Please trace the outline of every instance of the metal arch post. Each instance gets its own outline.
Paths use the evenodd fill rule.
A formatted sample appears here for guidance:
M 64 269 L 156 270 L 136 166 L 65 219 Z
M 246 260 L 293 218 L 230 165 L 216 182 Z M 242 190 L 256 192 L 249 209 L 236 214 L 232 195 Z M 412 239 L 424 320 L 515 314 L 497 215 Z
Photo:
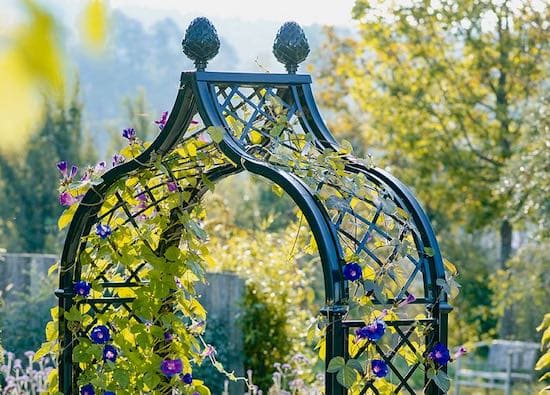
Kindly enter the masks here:
M 340 250 L 336 235 L 325 209 L 315 198 L 313 194 L 303 182 L 292 175 L 255 159 L 242 150 L 233 139 L 230 130 L 218 108 L 206 81 L 196 81 L 196 86 L 199 112 L 204 120 L 210 122 L 210 126 L 221 127 L 227 131 L 223 140 L 219 145 L 223 152 L 232 160 L 238 163 L 244 168 L 253 173 L 265 177 L 283 188 L 302 211 L 315 238 L 318 248 L 323 268 L 326 300 L 326 306 L 322 312 L 327 316 L 328 322 L 326 329 L 326 355 L 325 362 L 327 366 L 332 357 L 345 356 L 342 318 L 347 310 L 347 284 L 342 276 Z M 336 381 L 336 374 L 326 372 L 325 376 L 327 393 L 333 395 L 342 395 L 346 393 L 345 388 Z
M 102 176 L 103 182 L 94 189 L 87 192 L 78 207 L 69 226 L 63 249 L 60 263 L 59 288 L 54 292 L 58 299 L 59 312 L 58 321 L 58 337 L 60 344 L 60 352 L 58 357 L 59 375 L 58 379 L 60 391 L 67 395 L 74 395 L 73 388 L 76 388 L 76 378 L 73 373 L 72 348 L 72 333 L 66 329 L 66 323 L 63 312 L 68 310 L 72 307 L 74 294 L 72 288 L 74 276 L 79 274 L 80 269 L 77 265 L 77 257 L 81 246 L 80 242 L 82 237 L 90 232 L 95 216 L 100 208 L 103 197 L 109 188 L 119 179 L 125 175 L 144 166 L 143 164 L 148 162 L 154 152 L 165 152 L 175 145 L 178 140 L 187 129 L 195 112 L 195 104 L 191 88 L 187 85 L 183 85 L 178 93 L 172 112 L 165 127 L 157 138 L 144 152 L 134 159 L 108 171 Z

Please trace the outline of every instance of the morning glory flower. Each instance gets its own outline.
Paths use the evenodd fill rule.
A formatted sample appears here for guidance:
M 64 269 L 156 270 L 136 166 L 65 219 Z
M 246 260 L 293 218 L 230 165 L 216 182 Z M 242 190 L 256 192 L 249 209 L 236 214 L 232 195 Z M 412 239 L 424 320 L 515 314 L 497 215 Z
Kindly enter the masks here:
M 162 361 L 161 366 L 161 371 L 165 376 L 170 377 L 171 377 L 175 375 L 181 373 L 183 366 L 181 359 L 176 359 L 172 360 L 170 359 L 166 359 Z
M 65 178 L 67 175 L 67 170 L 68 166 L 66 161 L 61 161 L 56 164 L 56 165 L 58 169 Z
M 62 185 L 67 185 L 71 183 L 73 179 L 76 175 L 78 171 L 78 167 L 73 165 L 70 170 L 69 172 L 68 167 L 68 163 L 65 161 L 61 161 L 56 164 L 56 166 L 60 172 L 63 177 L 62 182 L 61 180 Z
M 65 191 L 60 194 L 59 199 L 59 203 L 63 206 L 69 207 L 76 203 L 77 203 L 81 200 L 80 199 L 73 196 L 72 196 L 70 192 Z
M 416 301 L 416 297 L 412 294 L 407 295 L 407 298 L 398 303 L 399 308 L 400 307 L 403 307 L 412 303 L 415 301 Z
M 85 281 L 80 281 L 76 283 L 75 283 L 73 287 L 73 290 L 76 295 L 80 296 L 85 297 L 89 296 L 91 288 L 91 284 Z
M 106 224 L 104 225 L 100 223 L 96 225 L 96 235 L 98 235 L 101 239 L 105 239 L 112 234 L 112 231 L 109 225 Z
M 90 384 L 84 385 L 86 386 L 81 387 L 80 392 L 81 395 L 95 395 L 95 392 L 94 387 Z
M 386 327 L 385 323 L 382 320 L 378 319 L 368 325 L 363 327 L 356 330 L 356 337 L 359 339 L 367 339 L 371 341 L 377 341 L 384 335 Z
M 345 278 L 350 281 L 354 281 L 358 280 L 362 278 L 362 270 L 359 264 L 355 263 L 349 263 L 345 265 L 344 264 L 343 273 Z
M 169 192 L 176 192 L 178 190 L 178 186 L 177 186 L 176 182 L 172 181 L 170 181 L 166 183 Z
M 124 138 L 128 139 L 130 143 L 134 142 L 136 138 L 136 132 L 134 128 L 127 128 L 123 130 L 122 135 Z
M 449 350 L 448 349 L 444 344 L 440 343 L 436 343 L 433 347 L 431 351 L 428 355 L 428 359 L 429 358 L 439 365 L 442 366 L 446 365 L 449 362 L 450 358 Z
M 155 120 L 154 123 L 158 125 L 159 129 L 161 130 L 165 127 L 167 120 L 168 115 L 168 111 L 164 111 L 162 114 L 160 119 L 159 120 Z
M 105 161 L 100 161 L 99 163 L 95 165 L 94 169 L 94 173 L 97 174 L 101 174 L 105 172 L 107 168 L 107 165 Z
M 114 167 L 125 162 L 125 158 L 124 156 L 117 153 L 115 153 L 112 157 L 112 166 Z
M 382 360 L 372 359 L 371 364 L 372 372 L 377 376 L 375 377 L 381 378 L 385 377 L 387 375 L 389 370 L 387 364 Z
M 468 352 L 466 348 L 463 346 L 462 346 L 454 353 L 453 358 L 453 360 L 455 360 L 461 357 L 467 353 Z
M 110 345 L 105 345 L 104 349 L 103 350 L 103 359 L 104 361 L 108 361 L 115 362 L 117 358 L 118 354 L 117 350 L 114 346 Z
M 106 326 L 102 325 L 98 325 L 92 329 L 90 337 L 94 344 L 104 344 L 106 343 L 111 339 L 109 330 Z
M 191 373 L 187 373 L 182 376 L 182 381 L 186 384 L 192 384 L 193 379 Z

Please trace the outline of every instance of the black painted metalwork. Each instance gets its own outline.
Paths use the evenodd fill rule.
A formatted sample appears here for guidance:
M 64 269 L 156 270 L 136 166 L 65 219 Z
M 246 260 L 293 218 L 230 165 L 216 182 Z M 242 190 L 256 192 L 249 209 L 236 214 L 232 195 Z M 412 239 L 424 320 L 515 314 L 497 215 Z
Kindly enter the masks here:
M 349 314 L 348 301 L 350 286 L 341 273 L 347 250 L 362 260 L 375 268 L 385 260 L 400 270 L 387 273 L 387 281 L 395 296 L 386 301 L 373 291 L 371 298 L 375 304 L 397 303 L 413 292 L 418 297 L 410 307 L 413 312 L 424 311 L 424 317 L 396 320 L 387 324 L 393 329 L 388 351 L 375 346 L 397 380 L 396 391 L 414 392 L 412 381 L 418 380 L 419 363 L 403 364 L 402 357 L 438 342 L 447 343 L 447 315 L 451 309 L 436 280 L 445 279 L 442 259 L 436 239 L 426 214 L 409 189 L 388 173 L 348 154 L 342 154 L 346 165 L 336 173 L 329 171 L 311 172 L 292 163 L 292 155 L 299 154 L 312 159 L 312 164 L 332 153 L 341 152 L 341 148 L 324 123 L 313 97 L 310 76 L 293 74 L 310 51 L 302 30 L 296 23 L 285 24 L 278 33 L 274 48 L 276 58 L 285 64 L 290 74 L 216 73 L 203 71 L 207 61 L 217 54 L 219 43 L 214 27 L 204 18 L 197 18 L 189 27 L 183 42 L 184 52 L 196 62 L 197 72 L 183 72 L 177 98 L 166 125 L 158 137 L 140 156 L 109 171 L 103 177 L 103 182 L 85 195 L 70 225 L 61 260 L 60 289 L 56 292 L 62 311 L 68 311 L 74 303 L 73 284 L 82 277 L 80 255 L 87 245 L 86 239 L 95 223 L 108 220 L 116 213 L 125 218 L 125 223 L 140 230 L 139 217 L 151 209 L 158 209 L 168 198 L 165 174 L 156 174 L 153 184 L 139 186 L 139 193 L 148 195 L 147 206 L 137 211 L 115 191 L 114 185 L 130 176 L 153 170 L 152 159 L 161 159 L 167 168 L 177 169 L 178 176 L 172 175 L 179 189 L 190 194 L 189 204 L 202 198 L 209 184 L 236 173 L 247 171 L 264 177 L 283 188 L 303 213 L 317 244 L 324 277 L 326 305 L 321 311 L 326 317 L 326 362 L 336 356 L 351 357 L 347 334 L 361 323 L 342 319 Z M 130 319 L 141 320 L 132 308 L 132 298 L 123 296 L 123 290 L 148 285 L 143 274 L 148 264 L 146 258 L 141 265 L 113 276 L 116 264 L 106 265 L 98 278 L 105 291 L 102 297 L 81 301 L 98 313 L 110 308 L 124 309 Z M 59 321 L 60 347 L 59 364 L 60 390 L 67 395 L 77 394 L 78 365 L 71 360 L 76 337 L 68 328 L 69 322 L 61 315 Z M 197 148 L 199 161 L 194 164 L 180 154 L 181 149 L 211 126 L 222 128 L 225 134 L 219 143 L 209 142 Z M 326 373 L 326 394 L 337 395 L 346 393 L 334 374 Z M 363 190 L 351 190 L 344 181 L 361 178 L 365 186 Z M 361 393 L 378 393 L 371 383 L 365 382 Z M 428 384 L 427 393 L 436 395 L 441 392 L 432 384 Z M 397 245 L 405 242 L 411 246 L 405 251 L 398 251 Z M 170 238 L 175 244 L 179 238 L 176 228 Z M 189 185 L 185 180 L 196 177 L 196 185 Z M 353 352 L 354 357 L 368 350 L 360 349 Z M 91 323 L 81 334 L 90 330 Z
M 300 26 L 295 22 L 287 22 L 278 30 L 273 46 L 273 53 L 277 60 L 285 65 L 287 71 L 291 74 L 295 74 L 298 68 L 298 64 L 304 61 L 307 57 L 310 51 L 309 44 L 306 35 Z
M 215 28 L 213 25 L 207 18 L 200 17 L 193 20 L 187 29 L 182 43 L 183 51 L 189 58 L 195 62 L 195 66 L 198 71 L 204 71 L 206 68 L 207 62 L 216 56 L 220 47 L 220 42 Z

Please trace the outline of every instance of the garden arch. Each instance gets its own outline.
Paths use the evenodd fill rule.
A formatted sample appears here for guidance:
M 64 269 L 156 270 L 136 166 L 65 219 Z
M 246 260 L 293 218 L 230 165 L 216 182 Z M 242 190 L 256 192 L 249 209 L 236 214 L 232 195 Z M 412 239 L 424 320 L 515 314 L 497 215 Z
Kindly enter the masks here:
M 184 251 L 183 243 L 200 251 L 200 245 L 189 239 L 182 240 L 186 232 L 202 238 L 194 209 L 203 195 L 217 180 L 242 171 L 247 171 L 266 178 L 283 189 L 299 207 L 308 223 L 318 247 L 324 278 L 326 305 L 321 312 L 326 316 L 325 339 L 327 365 L 335 357 L 359 359 L 374 352 L 388 364 L 396 391 L 415 392 L 410 381 L 424 362 L 414 359 L 402 367 L 395 359 L 397 355 L 426 353 L 434 343 L 447 343 L 447 315 L 450 310 L 444 291 L 445 273 L 438 245 L 427 216 L 410 191 L 390 174 L 352 156 L 347 145 L 340 146 L 326 127 L 313 98 L 310 75 L 296 75 L 297 65 L 307 57 L 309 49 L 304 33 L 296 23 L 287 23 L 280 30 L 274 43 L 274 54 L 287 68 L 288 74 L 221 73 L 205 71 L 207 62 L 217 54 L 220 45 L 214 28 L 205 18 L 198 18 L 190 24 L 183 42 L 184 51 L 195 63 L 198 71 L 182 73 L 180 89 L 171 113 L 157 138 L 133 158 L 104 173 L 84 194 L 70 223 L 62 255 L 58 295 L 60 311 L 67 312 L 59 315 L 59 390 L 66 395 L 78 393 L 79 378 L 87 374 L 79 358 L 86 353 L 86 341 L 91 331 L 112 309 L 141 326 L 150 312 L 147 306 L 137 302 L 142 289 L 154 288 L 150 303 L 168 310 L 174 290 L 157 287 L 154 267 L 166 264 L 159 258 L 164 257 L 175 263 L 184 258 L 189 266 L 200 255 Z M 349 335 L 366 323 L 361 320 L 346 319 L 350 306 L 361 312 L 364 306 L 350 303 L 350 289 L 364 289 L 368 306 L 425 306 L 425 317 L 385 319 L 394 339 L 384 349 L 371 341 L 350 352 Z M 350 284 L 342 269 L 351 260 L 359 264 L 365 273 L 358 283 Z M 326 394 L 343 394 L 347 391 L 336 379 L 337 373 L 326 372 Z M 95 293 L 83 299 L 75 290 L 75 284 L 84 280 L 92 285 Z M 374 380 L 368 379 L 358 384 L 355 390 L 360 393 L 379 393 Z M 442 392 L 424 376 L 428 394 Z M 134 156 L 135 137 L 128 131 L 130 145 L 127 152 Z M 109 328 L 123 332 L 119 322 L 109 322 Z M 171 277 L 178 266 L 166 265 L 164 269 Z M 109 236 L 118 233 L 120 237 L 115 243 Z M 118 342 L 132 342 L 121 334 Z M 421 336 L 420 342 L 411 341 L 412 336 Z M 86 320 L 78 312 L 89 314 Z M 195 308 L 190 301 L 189 312 Z

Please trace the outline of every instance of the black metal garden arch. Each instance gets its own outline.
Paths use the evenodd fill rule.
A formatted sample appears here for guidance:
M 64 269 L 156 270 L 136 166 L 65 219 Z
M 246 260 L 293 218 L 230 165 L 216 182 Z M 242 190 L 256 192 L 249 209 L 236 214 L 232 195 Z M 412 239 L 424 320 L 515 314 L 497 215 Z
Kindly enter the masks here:
M 347 312 L 350 286 L 342 274 L 342 267 L 346 262 L 346 251 L 350 250 L 359 259 L 383 265 L 378 250 L 380 243 L 390 246 L 389 260 L 394 261 L 398 255 L 395 240 L 410 240 L 412 251 L 401 254 L 399 263 L 402 280 L 391 299 L 382 301 L 374 288 L 369 294 L 374 304 L 396 304 L 415 289 L 416 300 L 411 304 L 425 308 L 425 316 L 387 321 L 394 339 L 389 351 L 377 350 L 388 364 L 396 383 L 395 392 L 415 393 L 411 382 L 418 373 L 419 362 L 405 365 L 395 362 L 396 353 L 424 351 L 436 342 L 447 343 L 447 315 L 450 309 L 438 280 L 445 280 L 444 268 L 437 241 L 424 211 L 407 187 L 385 171 L 368 165 L 350 155 L 343 155 L 345 165 L 334 174 L 326 173 L 321 179 L 313 177 L 305 169 L 283 160 L 286 152 L 307 151 L 316 157 L 343 151 L 325 125 L 313 98 L 310 76 L 296 74 L 297 66 L 308 56 L 309 48 L 304 33 L 296 23 L 287 23 L 280 30 L 274 44 L 274 54 L 287 68 L 289 74 L 223 73 L 205 71 L 207 62 L 217 54 L 220 45 L 214 28 L 206 18 L 198 18 L 190 24 L 183 42 L 184 52 L 195 61 L 197 72 L 182 72 L 180 88 L 172 112 L 158 138 L 138 157 L 105 173 L 101 184 L 86 193 L 77 209 L 69 228 L 62 255 L 59 288 L 56 293 L 61 311 L 69 311 L 76 302 L 73 285 L 81 279 L 80 253 L 87 248 L 86 237 L 95 225 L 110 218 L 117 211 L 124 214 L 127 223 L 139 229 L 137 218 L 142 212 L 134 212 L 113 187 L 130 174 L 151 171 L 151 162 L 177 162 L 178 171 L 190 171 L 183 177 L 171 174 L 178 188 L 190 192 L 189 202 L 200 200 L 209 184 L 232 174 L 247 171 L 266 178 L 281 187 L 294 201 L 304 215 L 317 243 L 324 276 L 326 304 L 322 311 L 327 317 L 326 336 L 326 362 L 337 356 L 349 358 L 348 335 L 363 323 L 357 320 L 343 319 Z M 78 302 L 78 306 L 90 308 L 98 314 L 110 308 L 125 309 L 130 317 L 138 318 L 132 308 L 132 298 L 120 296 L 115 290 L 144 286 L 141 276 L 147 261 L 122 277 L 110 278 L 106 268 L 97 279 L 105 291 L 102 296 Z M 64 395 L 77 394 L 78 363 L 72 361 L 77 338 L 67 319 L 59 315 L 59 389 Z M 187 169 L 185 157 L 173 155 L 179 148 L 211 126 L 224 132 L 218 142 L 208 141 L 197 149 L 203 165 Z M 156 186 L 144 185 L 140 193 L 150 197 L 143 211 L 157 207 L 165 198 L 160 191 L 166 184 L 160 181 Z M 334 177 L 345 179 L 362 177 L 366 186 L 363 190 L 349 190 L 334 181 Z M 337 382 L 335 373 L 326 373 L 326 394 L 343 394 L 347 391 Z M 274 100 L 287 119 L 282 126 L 269 106 Z M 418 326 L 426 327 L 424 340 L 413 342 L 410 337 Z M 177 243 L 178 228 L 167 226 L 166 240 Z M 379 393 L 371 382 L 366 382 L 359 393 Z M 442 392 L 424 377 L 429 395 Z M 194 175 L 196 183 L 188 184 L 189 173 Z M 390 280 L 399 275 L 392 271 L 388 275 Z M 199 126 L 192 126 L 199 117 Z M 271 131 L 278 126 L 277 134 Z

